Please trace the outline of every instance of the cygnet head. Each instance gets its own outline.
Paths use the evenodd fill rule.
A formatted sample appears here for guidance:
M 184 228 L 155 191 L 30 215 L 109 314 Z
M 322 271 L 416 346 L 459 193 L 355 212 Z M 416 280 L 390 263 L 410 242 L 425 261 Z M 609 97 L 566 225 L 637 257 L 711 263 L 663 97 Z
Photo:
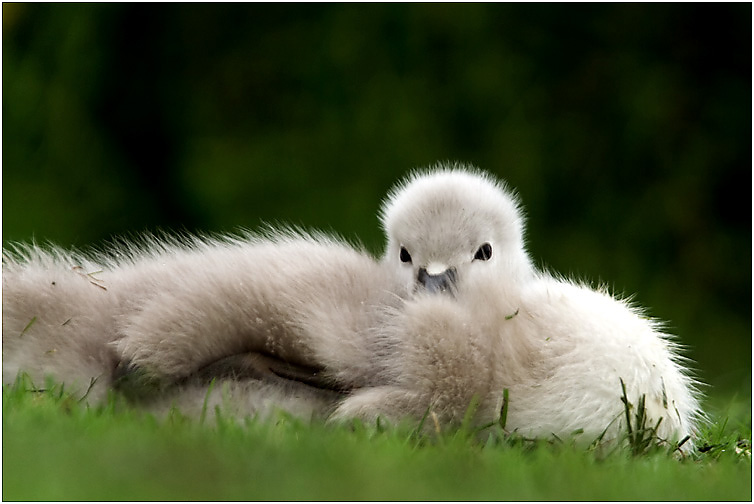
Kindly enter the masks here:
M 438 165 L 429 169 L 415 172 L 390 192 L 381 209 L 381 222 L 387 236 L 387 245 L 383 259 L 393 270 L 398 271 L 409 291 L 447 292 L 452 293 L 479 274 L 504 282 L 517 282 L 533 273 L 532 266 L 524 248 L 523 233 L 523 218 L 516 198 L 503 183 L 472 167 L 461 165 Z

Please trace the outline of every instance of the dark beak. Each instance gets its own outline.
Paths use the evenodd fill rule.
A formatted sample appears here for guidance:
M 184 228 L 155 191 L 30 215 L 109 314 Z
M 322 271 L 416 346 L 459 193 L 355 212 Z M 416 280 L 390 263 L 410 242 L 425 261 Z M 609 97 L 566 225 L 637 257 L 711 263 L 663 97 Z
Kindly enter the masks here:
M 418 272 L 417 282 L 426 289 L 426 291 L 431 293 L 446 292 L 452 293 L 455 289 L 456 279 L 456 272 L 455 268 L 449 268 L 440 274 L 432 275 L 428 274 L 426 268 L 420 268 Z

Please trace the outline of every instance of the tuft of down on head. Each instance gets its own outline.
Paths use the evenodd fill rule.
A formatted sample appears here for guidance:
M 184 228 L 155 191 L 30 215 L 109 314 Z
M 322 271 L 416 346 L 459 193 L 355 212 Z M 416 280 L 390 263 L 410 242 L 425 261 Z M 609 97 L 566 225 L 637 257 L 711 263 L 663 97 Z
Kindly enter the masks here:
M 524 246 L 524 220 L 518 199 L 503 182 L 471 166 L 458 164 L 438 164 L 428 169 L 416 171 L 390 191 L 381 209 L 380 219 L 388 240 L 383 260 L 400 273 L 409 290 L 452 291 L 465 283 L 467 276 L 479 274 L 490 275 L 503 282 L 517 282 L 531 276 L 534 271 Z

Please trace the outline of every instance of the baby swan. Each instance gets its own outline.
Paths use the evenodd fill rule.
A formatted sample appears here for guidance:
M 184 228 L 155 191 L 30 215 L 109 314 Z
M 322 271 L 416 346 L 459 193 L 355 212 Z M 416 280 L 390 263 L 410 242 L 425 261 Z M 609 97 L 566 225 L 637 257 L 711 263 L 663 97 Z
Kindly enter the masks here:
M 3 382 L 10 383 L 21 370 L 31 376 L 34 383 L 42 383 L 48 374 L 95 402 L 105 397 L 108 389 L 114 386 L 136 398 L 157 390 L 169 392 L 161 400 L 195 387 L 193 377 L 264 381 L 264 390 L 275 390 L 258 399 L 267 403 L 292 395 L 304 397 L 340 397 L 340 389 L 370 384 L 379 373 L 370 367 L 381 350 L 362 338 L 364 331 L 380 325 L 383 312 L 400 301 L 401 285 L 366 253 L 332 237 L 286 231 L 272 231 L 266 235 L 213 238 L 145 238 L 140 245 L 127 244 L 93 256 L 69 253 L 56 249 L 45 251 L 33 246 L 3 255 Z M 207 383 L 200 383 L 195 397 L 201 406 Z M 231 385 L 245 394 L 255 387 Z M 178 400 L 182 404 L 191 403 L 195 395 Z
M 701 416 L 695 382 L 683 366 L 678 347 L 661 330 L 661 324 L 644 316 L 640 310 L 606 293 L 535 269 L 524 247 L 523 219 L 516 196 L 490 176 L 467 167 L 438 168 L 413 175 L 392 191 L 381 212 L 388 242 L 382 262 L 399 271 L 405 286 L 415 293 L 381 329 L 382 337 L 397 344 L 386 385 L 357 390 L 340 405 L 333 418 L 359 417 L 370 421 L 382 416 L 395 421 L 407 415 L 420 419 L 430 408 L 442 422 L 460 422 L 473 400 L 478 400 L 476 419 L 480 425 L 499 419 L 505 389 L 508 393 L 506 428 L 526 436 L 566 436 L 578 430 L 584 439 L 613 438 L 626 427 L 622 389 L 636 409 L 643 395 L 648 428 L 659 422 L 657 436 L 670 440 L 692 435 Z

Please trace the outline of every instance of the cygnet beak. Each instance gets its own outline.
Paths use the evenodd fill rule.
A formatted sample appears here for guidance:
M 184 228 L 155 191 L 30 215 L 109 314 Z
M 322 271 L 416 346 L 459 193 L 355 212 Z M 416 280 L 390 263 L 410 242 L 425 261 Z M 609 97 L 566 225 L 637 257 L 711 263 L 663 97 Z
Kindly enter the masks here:
M 432 274 L 428 273 L 427 268 L 419 268 L 417 279 L 417 283 L 425 288 L 427 292 L 434 293 L 443 292 L 447 292 L 452 294 L 455 289 L 456 283 L 456 269 L 452 267 L 448 268 L 441 272 L 436 274 Z

